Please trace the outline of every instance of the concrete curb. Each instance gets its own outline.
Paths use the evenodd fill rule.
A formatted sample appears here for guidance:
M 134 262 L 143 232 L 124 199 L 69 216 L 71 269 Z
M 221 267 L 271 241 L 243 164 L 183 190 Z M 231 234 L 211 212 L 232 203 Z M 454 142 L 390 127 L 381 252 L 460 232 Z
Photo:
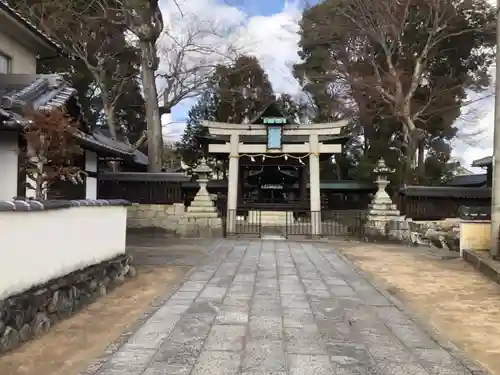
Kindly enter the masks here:
M 439 345 L 450 353 L 454 358 L 475 375 L 492 375 L 489 371 L 481 365 L 472 360 L 469 359 L 463 351 L 458 348 L 434 327 L 430 324 L 424 321 L 409 310 L 400 300 L 389 293 L 381 282 L 376 281 L 373 277 L 352 261 L 344 254 L 342 248 L 335 252 L 340 256 L 339 257 L 350 264 L 356 273 L 363 277 L 379 292 L 386 298 L 397 308 L 407 316 L 420 328 L 432 338 Z
M 480 273 L 494 282 L 500 285 L 500 271 L 493 265 L 489 259 L 484 259 L 478 254 L 471 250 L 463 249 L 463 259 L 472 265 L 475 269 L 475 271 Z
M 191 276 L 195 271 L 197 266 L 193 266 L 184 276 L 179 282 L 175 283 L 169 292 L 154 299 L 150 305 L 140 318 L 131 324 L 125 331 L 121 333 L 119 337 L 107 346 L 103 354 L 99 357 L 89 363 L 84 371 L 79 374 L 81 375 L 95 375 L 108 360 L 128 341 L 130 337 L 146 323 L 148 319 L 152 317 L 159 309 L 162 306 L 166 303 L 169 298 L 177 292 L 180 288 Z M 222 240 L 218 240 L 209 248 L 208 255 L 212 254 L 215 249 L 221 244 Z

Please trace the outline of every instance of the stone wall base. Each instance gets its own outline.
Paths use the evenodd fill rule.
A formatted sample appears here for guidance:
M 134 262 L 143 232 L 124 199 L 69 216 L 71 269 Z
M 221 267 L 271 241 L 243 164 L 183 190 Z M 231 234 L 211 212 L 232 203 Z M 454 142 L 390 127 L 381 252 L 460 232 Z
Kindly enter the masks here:
M 177 229 L 177 234 L 183 237 L 188 237 L 213 238 L 222 237 L 223 233 L 222 229 L 222 220 L 217 217 L 196 217 L 191 215 L 182 218 L 179 222 L 179 225 Z
M 128 208 L 127 225 L 128 228 L 161 229 L 181 237 L 196 237 L 207 238 L 222 237 L 223 233 L 222 228 L 222 221 L 215 212 L 186 212 L 184 204 L 180 203 L 169 205 L 142 205 L 134 204 Z
M 10 351 L 18 347 L 23 343 L 44 334 L 59 321 L 70 316 L 99 297 L 105 295 L 110 290 L 124 282 L 126 278 L 135 276 L 136 270 L 131 264 L 131 257 L 127 255 L 122 255 L 111 260 L 97 264 L 50 281 L 44 285 L 35 287 L 27 291 L 0 301 L 0 354 Z
M 403 217 L 397 216 L 379 217 L 373 216 L 375 217 L 369 217 L 365 225 L 364 233 L 367 238 L 371 238 L 375 240 L 378 238 L 391 241 L 407 243 L 409 240 L 409 230 L 407 221 Z
M 179 226 L 179 221 L 185 213 L 185 206 L 181 203 L 178 203 L 169 205 L 141 204 L 134 204 L 128 208 L 127 217 L 127 228 L 160 228 L 169 232 L 176 233 Z

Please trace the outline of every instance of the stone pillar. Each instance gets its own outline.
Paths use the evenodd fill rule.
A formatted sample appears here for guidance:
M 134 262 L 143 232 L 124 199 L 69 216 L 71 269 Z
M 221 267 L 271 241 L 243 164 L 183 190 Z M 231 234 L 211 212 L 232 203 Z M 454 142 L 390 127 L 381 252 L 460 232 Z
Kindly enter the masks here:
M 243 203 L 244 195 L 244 185 L 245 177 L 244 173 L 245 173 L 244 169 L 239 164 L 238 172 L 239 176 L 238 183 L 238 195 L 237 202 L 241 203 L 239 204 Z
M 2 182 L 0 185 L 0 200 L 10 200 L 18 196 L 18 184 L 19 162 L 19 155 L 20 153 L 18 141 L 19 136 L 17 132 L 3 132 L 0 141 L 0 168 L 2 175 Z
M 309 175 L 310 179 L 310 202 L 312 234 L 314 236 L 321 236 L 321 210 L 320 187 L 319 141 L 319 138 L 317 134 L 310 134 L 309 139 L 310 148 L 309 165 L 310 171 Z
M 299 168 L 299 191 L 300 201 L 306 201 L 307 195 L 307 182 L 308 184 L 307 177 L 307 173 L 304 165 Z
M 402 239 L 409 234 L 398 233 L 403 230 L 408 231 L 403 225 L 403 219 L 387 193 L 386 188 L 389 183 L 387 176 L 394 171 L 387 167 L 384 160 L 380 159 L 377 164 L 375 171 L 377 178 L 375 182 L 378 189 L 373 199 L 369 209 L 365 231 L 368 236 L 381 236 L 383 237 L 392 236 L 396 239 Z
M 84 151 L 85 161 L 85 170 L 87 173 L 85 191 L 85 199 L 89 199 L 93 200 L 97 199 L 97 156 L 96 152 Z
M 236 227 L 236 216 L 238 192 L 238 188 L 239 160 L 239 134 L 231 134 L 230 139 L 229 169 L 228 184 L 227 214 L 227 233 L 232 235 L 235 231 Z

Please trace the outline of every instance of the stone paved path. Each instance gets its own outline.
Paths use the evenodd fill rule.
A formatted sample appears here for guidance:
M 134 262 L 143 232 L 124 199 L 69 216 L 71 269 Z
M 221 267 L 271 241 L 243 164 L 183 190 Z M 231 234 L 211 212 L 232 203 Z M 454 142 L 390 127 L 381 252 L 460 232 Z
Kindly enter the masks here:
M 273 241 L 222 241 L 212 255 L 211 260 L 197 268 L 175 294 L 150 317 L 144 324 L 98 371 L 97 375 L 167 375 L 237 375 L 459 375 L 472 374 L 419 328 L 408 318 L 325 244 Z

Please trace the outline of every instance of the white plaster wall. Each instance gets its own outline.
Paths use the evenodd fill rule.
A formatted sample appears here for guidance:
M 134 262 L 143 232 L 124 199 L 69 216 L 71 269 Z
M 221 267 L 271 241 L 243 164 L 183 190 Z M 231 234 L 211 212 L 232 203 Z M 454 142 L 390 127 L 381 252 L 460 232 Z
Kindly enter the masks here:
M 76 207 L 55 210 L 24 212 L 0 212 L 0 300 L 14 294 L 22 292 L 36 285 L 42 284 L 50 280 L 101 262 L 125 253 L 127 208 L 123 206 L 104 206 L 102 207 Z
M 16 133 L 5 132 L 5 133 L 0 134 L 0 175 L 2 176 L 0 180 L 0 200 L 10 200 L 17 196 L 18 172 L 18 156 L 19 152 L 18 145 L 18 137 Z
M 94 200 L 97 199 L 97 178 L 88 176 L 86 179 L 86 199 L 90 199 Z M 97 172 L 97 154 L 89 151 L 85 151 L 85 170 L 88 172 Z
M 26 47 L 14 39 L 5 34 L 0 32 L 0 52 L 9 56 L 12 60 L 12 74 L 36 74 L 36 52 L 31 51 Z

